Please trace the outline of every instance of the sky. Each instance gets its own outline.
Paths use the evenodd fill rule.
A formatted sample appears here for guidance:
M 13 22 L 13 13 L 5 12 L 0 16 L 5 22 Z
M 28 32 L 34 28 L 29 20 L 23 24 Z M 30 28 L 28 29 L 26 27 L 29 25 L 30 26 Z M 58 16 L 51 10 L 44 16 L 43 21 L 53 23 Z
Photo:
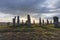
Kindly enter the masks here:
M 41 17 L 44 19 L 52 19 L 54 15 L 55 16 L 56 16 L 60 17 L 60 0 L 0 0 L 0 22 L 11 22 L 13 17 L 19 15 L 21 20 L 24 19 L 22 20 L 26 20 L 27 13 L 28 14 L 29 14 L 33 20 L 38 20 L 40 16 Z

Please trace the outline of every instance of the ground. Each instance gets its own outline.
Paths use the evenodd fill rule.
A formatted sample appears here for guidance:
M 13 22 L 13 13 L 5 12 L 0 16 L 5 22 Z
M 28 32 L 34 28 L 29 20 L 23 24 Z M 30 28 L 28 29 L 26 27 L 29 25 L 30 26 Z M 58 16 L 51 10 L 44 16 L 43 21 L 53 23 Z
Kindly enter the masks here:
M 60 28 L 54 28 L 54 25 L 52 24 L 48 24 L 50 25 L 44 25 L 38 26 L 40 25 L 34 25 L 30 27 L 23 26 L 23 27 L 12 28 L 7 26 L 0 26 L 0 40 L 60 40 Z M 8 30 L 8 31 L 7 32 L 7 30 Z

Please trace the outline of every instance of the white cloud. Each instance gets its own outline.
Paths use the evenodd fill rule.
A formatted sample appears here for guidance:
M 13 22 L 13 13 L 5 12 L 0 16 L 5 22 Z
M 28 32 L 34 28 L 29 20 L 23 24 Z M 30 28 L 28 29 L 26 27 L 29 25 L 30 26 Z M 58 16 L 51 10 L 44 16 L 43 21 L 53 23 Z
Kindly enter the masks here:
M 46 18 L 52 17 L 58 15 L 57 13 L 47 13 L 45 14 L 45 13 L 40 15 L 43 17 L 47 17 Z
M 56 8 L 55 4 L 60 0 L 47 0 L 41 5 L 43 5 L 48 8 Z

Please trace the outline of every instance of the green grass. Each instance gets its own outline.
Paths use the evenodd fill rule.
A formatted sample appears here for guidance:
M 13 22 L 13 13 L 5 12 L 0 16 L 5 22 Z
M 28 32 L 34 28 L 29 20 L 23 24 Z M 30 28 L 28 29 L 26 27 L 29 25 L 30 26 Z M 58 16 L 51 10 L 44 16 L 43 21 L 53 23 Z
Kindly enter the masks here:
M 34 32 L 37 31 L 35 32 L 43 31 L 47 31 L 52 32 L 60 30 L 60 28 L 54 28 L 54 25 L 53 24 L 45 25 L 41 25 L 41 26 L 37 24 L 35 25 L 30 26 L 32 27 L 24 26 L 16 27 L 5 25 L 0 25 L 0 32 L 1 30 L 5 31 L 3 30 L 10 31 L 14 31 L 27 32 Z
M 16 27 L 4 25 L 0 25 L 0 31 L 8 31 L 17 32 L 15 31 L 19 32 L 17 31 L 22 32 L 35 32 L 35 33 L 44 37 L 52 37 L 52 38 L 57 35 L 58 35 L 58 34 L 60 30 L 60 28 L 54 28 L 54 25 L 53 24 L 45 25 L 41 25 L 41 26 L 37 24 L 38 25 L 32 25 L 31 27 L 25 26 Z
M 29 26 L 20 26 L 20 27 L 13 27 L 13 26 L 8 26 L 8 25 L 0 25 L 0 31 L 13 31 L 13 33 L 10 32 L 8 33 L 6 32 L 5 35 L 12 35 L 13 34 L 13 37 L 19 38 L 19 40 L 20 40 L 20 38 L 22 38 L 21 40 L 23 40 L 24 38 L 29 40 L 29 37 L 31 40 L 34 39 L 34 40 L 36 39 L 36 40 L 53 40 L 53 39 L 55 40 L 56 38 L 59 39 L 60 36 L 60 28 L 54 28 L 54 25 L 53 24 L 49 24 L 49 25 L 38 25 L 37 23 L 36 25 L 32 25 L 30 28 Z M 8 40 L 9 38 L 12 37 L 12 36 L 10 36 L 10 37 L 8 36 L 9 37 Z M 16 32 L 16 31 L 19 31 L 19 32 Z M 3 35 L 4 35 L 4 32 Z M 8 38 L 5 36 L 5 37 Z M 16 35 L 14 36 L 14 35 Z M 31 37 L 31 38 L 30 37 Z

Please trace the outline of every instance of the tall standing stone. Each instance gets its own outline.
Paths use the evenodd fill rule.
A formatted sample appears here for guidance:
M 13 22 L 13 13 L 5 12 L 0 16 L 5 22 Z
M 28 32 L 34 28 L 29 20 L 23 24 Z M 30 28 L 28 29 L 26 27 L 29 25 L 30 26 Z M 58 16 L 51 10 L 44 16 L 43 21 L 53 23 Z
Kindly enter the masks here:
M 14 17 L 15 19 L 16 22 L 16 16 Z
M 28 26 L 31 26 L 31 22 L 30 15 L 27 15 L 27 18 Z
M 55 28 L 59 28 L 59 19 L 56 15 L 55 17 L 53 17 Z
M 13 18 L 13 26 L 15 26 L 15 18 Z
M 13 23 L 13 26 L 16 26 L 16 16 L 12 19 Z
M 42 20 L 43 25 L 44 24 L 44 20 Z
M 39 23 L 41 26 L 41 18 L 39 18 Z
M 17 26 L 20 26 L 20 23 L 19 16 L 17 16 Z

